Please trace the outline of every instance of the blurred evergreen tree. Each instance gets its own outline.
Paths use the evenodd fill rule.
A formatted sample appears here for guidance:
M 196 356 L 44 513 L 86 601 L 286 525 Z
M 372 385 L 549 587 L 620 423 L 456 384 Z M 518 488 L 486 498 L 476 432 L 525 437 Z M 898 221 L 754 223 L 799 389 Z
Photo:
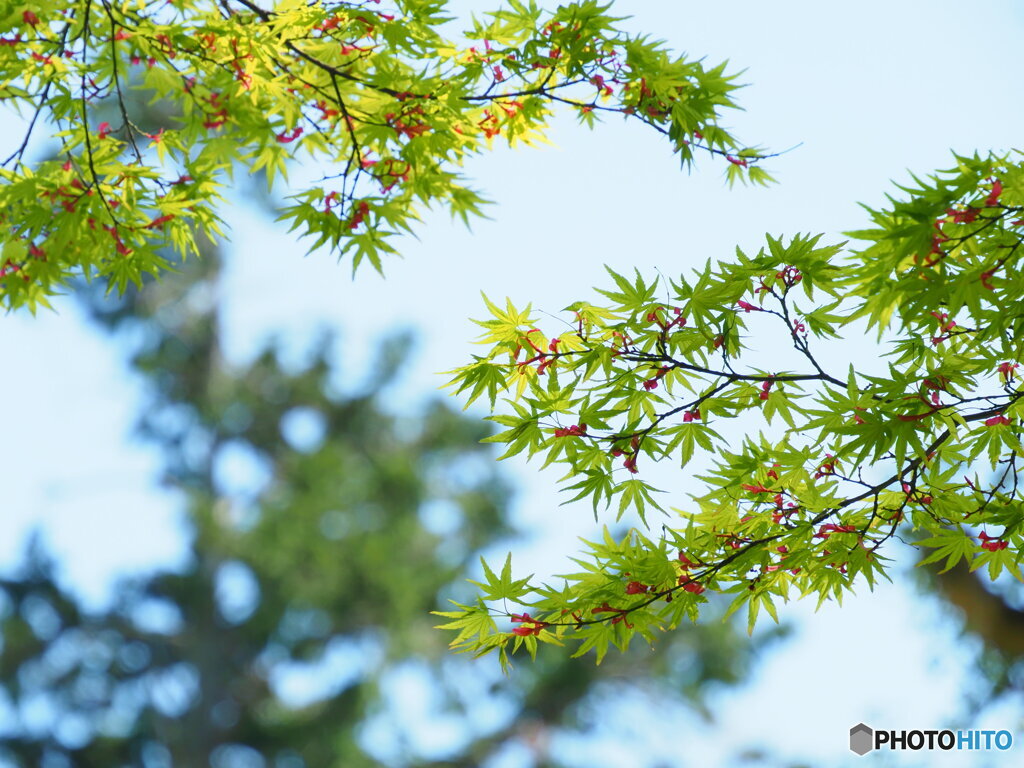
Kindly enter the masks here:
M 1002 697 L 1015 699 L 1019 708 L 1021 695 L 1024 691 L 1024 586 L 1008 578 L 992 583 L 982 571 L 971 572 L 967 564 L 961 563 L 942 573 L 933 573 L 920 569 L 918 581 L 924 592 L 938 597 L 952 608 L 959 621 L 962 637 L 980 641 L 979 645 L 968 645 L 978 674 L 974 676 L 972 689 L 964 692 L 963 701 L 969 714 L 976 714 Z
M 55 579 L 53 565 L 37 544 L 31 547 L 21 572 L 0 582 L 0 765 L 43 767 L 349 768 L 376 765 L 480 766 L 511 748 L 537 766 L 579 764 L 549 749 L 553 733 L 598 733 L 593 706 L 632 688 L 651 693 L 667 706 L 683 701 L 699 709 L 708 684 L 741 680 L 757 645 L 727 623 L 713 622 L 669 635 L 659 647 L 611 657 L 599 668 L 550 653 L 535 664 L 521 663 L 508 681 L 498 674 L 496 659 L 473 660 L 450 655 L 429 611 L 465 594 L 462 580 L 481 550 L 514 534 L 507 515 L 511 487 L 498 475 L 492 452 L 479 443 L 487 427 L 436 403 L 414 420 L 388 414 L 386 390 L 400 369 L 405 344 L 398 338 L 384 343 L 363 392 L 341 395 L 326 336 L 299 371 L 283 364 L 274 345 L 242 368 L 228 364 L 220 352 L 217 301 L 220 258 L 214 249 L 183 266 L 181 274 L 118 298 L 83 290 L 93 318 L 132 347 L 132 362 L 151 394 L 139 429 L 165 456 L 165 483 L 182 496 L 191 537 L 191 557 L 182 571 L 157 573 L 121 584 L 115 604 L 101 613 L 86 613 Z M 415 734 L 432 725 L 404 722 L 402 695 L 429 690 L 439 724 L 452 729 L 450 743 L 434 748 Z

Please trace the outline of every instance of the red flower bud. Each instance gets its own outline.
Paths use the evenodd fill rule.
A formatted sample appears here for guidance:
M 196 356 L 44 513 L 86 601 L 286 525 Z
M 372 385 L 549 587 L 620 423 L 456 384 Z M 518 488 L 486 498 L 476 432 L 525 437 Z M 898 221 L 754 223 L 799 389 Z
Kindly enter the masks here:
M 541 631 L 547 624 L 531 617 L 527 612 L 523 614 L 512 614 L 510 618 L 515 623 L 522 623 L 524 626 L 513 628 L 512 633 L 518 636 L 523 637 L 534 635 L 539 635 Z
M 1000 179 L 994 180 L 992 190 L 983 204 L 987 207 L 993 207 L 999 204 L 999 199 L 1003 191 L 1003 185 Z
M 175 218 L 175 214 L 166 214 L 155 219 L 149 223 L 146 227 L 148 229 L 153 229 L 159 227 Z
M 685 591 L 695 594 L 699 594 L 705 591 L 705 587 L 692 579 L 688 575 L 682 574 L 678 580 L 678 584 L 683 587 Z
M 276 137 L 279 143 L 290 143 L 296 140 L 303 132 L 303 127 L 297 126 L 290 134 L 287 132 L 278 133 Z
M 979 538 L 983 541 L 981 548 L 994 552 L 1007 548 L 1008 542 L 996 537 L 991 537 L 984 531 L 979 534 Z

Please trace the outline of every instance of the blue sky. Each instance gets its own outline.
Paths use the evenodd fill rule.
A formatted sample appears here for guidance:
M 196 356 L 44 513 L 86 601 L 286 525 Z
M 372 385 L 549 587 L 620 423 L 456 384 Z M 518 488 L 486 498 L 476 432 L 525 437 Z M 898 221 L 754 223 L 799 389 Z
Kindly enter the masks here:
M 725 189 L 721 165 L 702 161 L 693 174 L 682 173 L 665 144 L 639 126 L 610 122 L 591 134 L 568 118 L 556 122 L 550 147 L 514 152 L 500 150 L 470 163 L 469 170 L 496 205 L 469 232 L 438 213 L 403 247 L 404 259 L 386 263 L 386 281 L 367 271 L 356 277 L 324 253 L 308 256 L 261 211 L 239 206 L 227 214 L 235 230 L 224 295 L 228 355 L 242 361 L 271 333 L 289 340 L 297 356 L 321 325 L 340 328 L 345 369 L 359 371 L 380 335 L 399 326 L 416 329 L 420 341 L 407 380 L 394 394 L 397 409 L 412 410 L 444 381 L 437 373 L 467 361 L 475 331 L 466 318 L 483 314 L 479 291 L 554 313 L 606 283 L 603 267 L 671 275 L 761 244 L 765 233 L 823 232 L 829 241 L 866 223 L 858 202 L 880 204 L 894 181 L 949 165 L 951 148 L 961 153 L 1018 147 L 1024 111 L 1019 84 L 1024 67 L 1024 10 L 1014 2 L 706 3 L 648 0 L 616 3 L 636 30 L 649 30 L 692 56 L 728 60 L 750 85 L 738 94 L 744 109 L 728 118 L 742 139 L 777 149 L 801 145 L 769 165 L 781 183 L 766 189 Z M 71 299 L 62 299 L 52 314 L 7 316 L 0 321 L 1 396 L 8 409 L 0 455 L 0 567 L 13 563 L 27 530 L 40 524 L 62 560 L 62 575 L 91 601 L 102 601 L 113 575 L 175 562 L 183 552 L 174 499 L 154 489 L 155 455 L 127 437 L 141 396 L 116 347 L 87 327 Z M 813 604 L 790 605 L 784 611 L 799 620 L 799 637 L 767 658 L 749 686 L 718 701 L 720 727 L 709 740 L 690 734 L 710 765 L 723 758 L 714 740 L 755 744 L 834 766 L 846 760 L 845 733 L 858 719 L 886 727 L 940 727 L 957 717 L 961 687 L 970 683 L 963 661 L 971 651 L 932 605 L 901 584 L 813 613 Z M 559 572 L 577 536 L 593 528 L 589 508 L 557 507 L 556 475 L 509 461 L 521 484 L 516 513 L 524 526 L 544 534 L 514 554 L 523 571 Z M 831 348 L 828 359 L 875 358 L 878 349 L 863 339 Z M 959 754 L 891 765 L 975 765 Z M 1021 714 L 993 711 L 993 726 L 1017 728 Z M 661 730 L 637 736 L 671 753 Z M 822 679 L 845 695 L 821 701 Z M 675 475 L 671 482 L 692 490 L 693 482 Z M 462 2 L 459 7 L 484 8 L 490 4 Z M 680 714 L 688 734 L 696 726 Z

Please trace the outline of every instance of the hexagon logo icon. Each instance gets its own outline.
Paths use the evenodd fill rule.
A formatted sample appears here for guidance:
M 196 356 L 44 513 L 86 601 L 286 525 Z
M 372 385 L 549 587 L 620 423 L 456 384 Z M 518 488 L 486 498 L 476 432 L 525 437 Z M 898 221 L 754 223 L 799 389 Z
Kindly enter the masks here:
M 862 756 L 873 749 L 873 731 L 870 727 L 863 723 L 859 723 L 850 729 L 850 750 L 858 755 Z

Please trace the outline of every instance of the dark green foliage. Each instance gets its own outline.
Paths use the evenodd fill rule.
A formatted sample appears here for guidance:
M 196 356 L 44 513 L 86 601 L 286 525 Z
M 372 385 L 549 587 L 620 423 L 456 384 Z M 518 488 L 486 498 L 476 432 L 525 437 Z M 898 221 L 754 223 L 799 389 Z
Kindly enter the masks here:
M 24 713 L 44 699 L 53 724 L 31 731 L 31 718 L 17 719 L 0 753 L 15 766 L 269 766 L 372 766 L 380 762 L 367 753 L 362 736 L 369 723 L 385 718 L 402 765 L 479 765 L 504 746 L 551 729 L 578 728 L 580 705 L 597 697 L 595 684 L 656 686 L 670 700 L 682 697 L 698 706 L 707 681 L 736 681 L 743 673 L 751 649 L 726 624 L 712 623 L 658 649 L 616 659 L 600 671 L 554 653 L 503 681 L 491 661 L 452 660 L 429 612 L 449 597 L 469 594 L 462 580 L 482 548 L 511 536 L 507 513 L 509 489 L 497 474 L 484 426 L 435 403 L 414 421 L 389 415 L 383 391 L 398 373 L 405 348 L 401 339 L 385 344 L 360 393 L 341 396 L 327 338 L 312 353 L 301 371 L 282 365 L 274 348 L 244 366 L 230 366 L 220 354 L 216 308 L 203 298 L 216 294 L 219 261 L 212 251 L 181 275 L 115 299 L 82 287 L 97 322 L 136 341 L 132 360 L 151 394 L 140 429 L 166 456 L 166 484 L 180 495 L 186 510 L 192 552 L 182 571 L 158 573 L 122 584 L 111 608 L 86 614 L 60 585 L 41 550 L 34 548 L 21 572 L 2 581 L 0 678 L 7 700 Z M 383 686 L 391 674 L 412 668 L 424 670 L 443 710 L 465 724 L 465 741 L 451 745 L 451 758 L 431 759 L 397 738 L 412 725 L 394 721 Z M 264 469 L 252 483 L 223 492 L 223 453 L 248 456 Z M 513 714 L 480 731 L 468 726 L 480 699 L 513 701 Z M 299 671 L 307 682 L 306 699 L 281 697 L 282 675 Z M 454 519 L 436 534 L 423 523 L 441 504 Z M 473 695 L 465 680 L 478 679 Z M 562 764 L 548 755 L 541 764 Z

